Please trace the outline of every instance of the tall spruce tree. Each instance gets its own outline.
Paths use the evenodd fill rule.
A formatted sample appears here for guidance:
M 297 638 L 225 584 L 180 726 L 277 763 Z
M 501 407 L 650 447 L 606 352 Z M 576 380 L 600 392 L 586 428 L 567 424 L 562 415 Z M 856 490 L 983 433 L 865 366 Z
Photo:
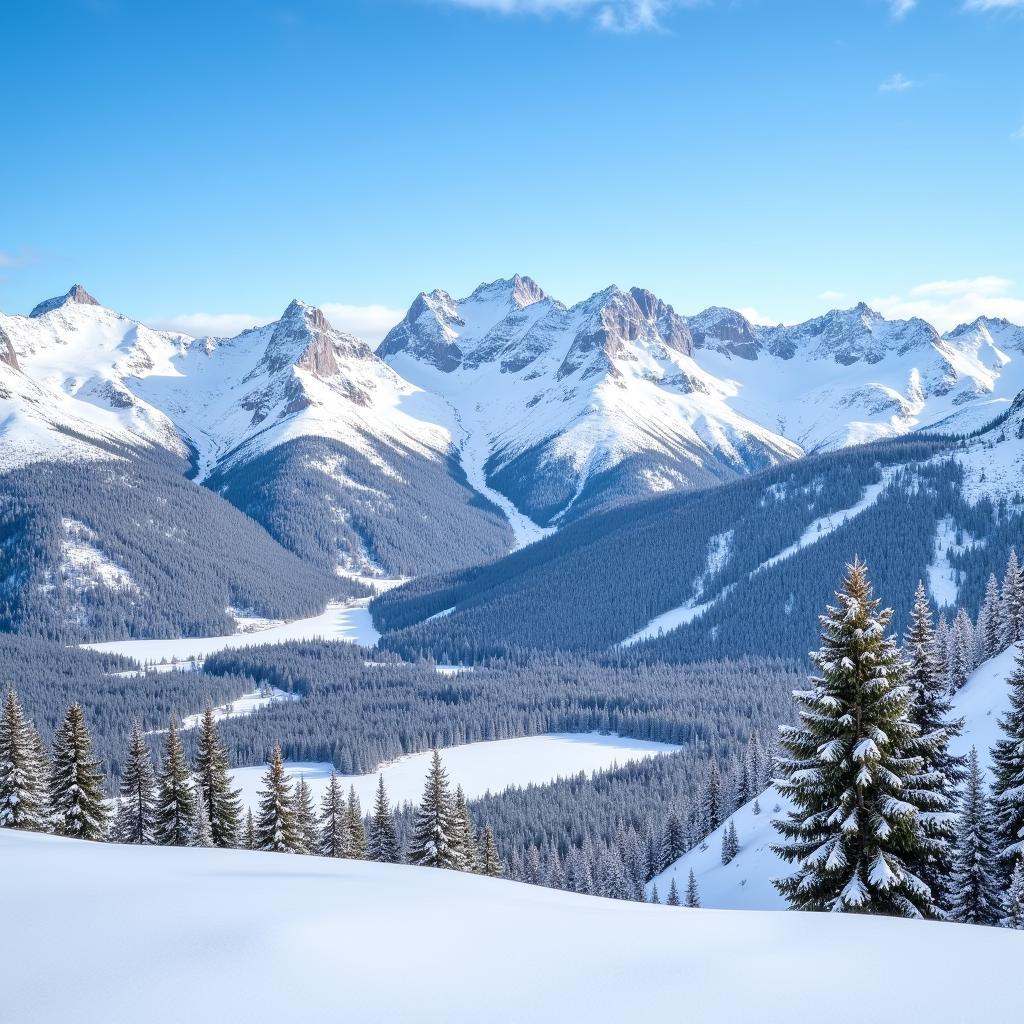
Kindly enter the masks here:
M 155 839 L 158 844 L 168 846 L 191 846 L 195 816 L 194 809 L 194 796 L 191 777 L 174 716 L 172 716 L 165 741 L 162 761 L 157 774 L 157 792 L 155 814 Z
M 375 800 L 367 837 L 367 860 L 382 863 L 400 863 L 402 858 L 400 846 L 382 775 L 379 775 Z
M 319 852 L 326 857 L 342 858 L 348 856 L 351 843 L 345 798 L 336 773 L 333 769 L 321 801 Z
M 1018 858 L 1015 862 L 1010 884 L 1006 898 L 1006 913 L 1002 922 L 1005 927 L 1015 929 L 1024 929 L 1024 858 Z
M 242 835 L 242 849 L 253 851 L 257 849 L 256 840 L 255 823 L 251 808 L 247 808 L 246 815 Z
M 458 846 L 457 831 L 447 773 L 443 766 L 439 753 L 435 748 L 420 804 L 416 812 L 408 856 L 409 862 L 416 865 L 460 870 L 463 864 Z
M 685 904 L 689 908 L 701 908 L 701 902 L 697 882 L 692 867 L 689 872 Z
M 358 797 L 353 784 L 350 788 L 346 806 L 346 816 L 349 838 L 349 847 L 347 856 L 353 859 L 366 859 L 366 839 L 363 815 Z
M 963 792 L 949 887 L 951 894 L 950 915 L 956 921 L 970 924 L 997 925 L 1003 914 L 1000 873 L 993 822 L 976 749 L 972 748 L 968 761 L 967 777 Z
M 193 813 L 190 843 L 193 847 L 210 848 L 214 846 L 212 830 L 202 787 L 197 785 L 193 791 Z
M 197 744 L 194 773 L 197 787 L 203 791 L 204 802 L 209 820 L 213 845 L 220 848 L 231 848 L 237 846 L 239 830 L 242 818 L 242 807 L 238 789 L 232 787 L 227 753 L 220 739 L 213 707 L 208 703 L 203 713 Z
M 497 848 L 493 831 L 489 825 L 485 825 L 481 834 L 479 861 L 479 870 L 481 874 L 491 877 L 502 877 L 504 873 L 504 867 Z M 568 888 L 568 878 L 565 884 Z
M 922 774 L 936 777 L 932 787 L 941 797 L 948 812 L 955 808 L 959 786 L 964 781 L 966 759 L 952 754 L 949 749 L 950 740 L 963 732 L 963 719 L 953 717 L 945 671 L 937 650 L 930 605 L 924 583 L 919 581 L 908 627 L 904 637 L 904 654 L 907 664 L 905 681 L 914 696 L 909 715 L 927 746 L 922 752 Z M 921 815 L 921 823 L 930 841 L 918 859 L 909 863 L 912 871 L 930 887 L 935 905 L 944 910 L 948 908 L 948 880 L 952 865 L 952 852 L 956 834 L 956 821 L 950 813 L 930 813 Z
M 317 853 L 319 846 L 319 837 L 316 812 L 314 808 L 312 790 L 303 775 L 295 786 L 294 795 L 294 805 L 296 826 L 301 840 L 302 850 L 297 852 L 313 854 Z
M 127 844 L 146 845 L 155 843 L 156 813 L 155 775 L 147 745 L 143 737 L 139 723 L 135 721 L 133 726 L 128 750 L 121 776 L 120 803 L 114 837 L 117 842 Z
M 821 618 L 822 648 L 811 657 L 822 674 L 812 678 L 812 689 L 794 694 L 800 709 L 800 727 L 781 727 L 778 789 L 794 803 L 794 811 L 774 823 L 784 840 L 774 850 L 787 861 L 798 865 L 795 875 L 773 882 L 794 909 L 879 913 L 900 916 L 935 916 L 936 910 L 929 887 L 910 868 L 935 848 L 922 825 L 922 815 L 948 811 L 944 798 L 933 787 L 942 781 L 924 770 L 923 755 L 935 749 L 937 741 L 923 737 L 910 717 L 913 694 L 904 683 L 905 668 L 896 643 L 886 632 L 893 613 L 873 597 L 866 566 L 857 559 L 848 568 L 837 602 Z
M 674 875 L 671 879 L 667 899 L 667 905 L 675 907 L 679 907 L 681 905 L 678 890 Z
M 292 853 L 302 851 L 302 838 L 296 822 L 291 784 L 285 772 L 280 744 L 275 744 L 267 769 L 262 779 L 262 788 L 259 794 L 260 803 L 256 826 L 256 836 L 257 848 L 265 852 Z
M 669 814 L 665 821 L 661 839 L 659 862 L 657 866 L 657 872 L 664 870 L 682 856 L 686 848 L 686 838 L 682 824 L 677 813 L 673 810 Z
M 34 727 L 24 714 L 15 691 L 12 687 L 7 692 L 0 717 L 0 826 L 37 831 L 46 831 L 49 826 L 49 813 L 47 789 L 47 766 L 40 754 Z
M 56 833 L 60 835 L 89 840 L 102 840 L 106 832 L 109 814 L 106 803 L 104 790 L 105 782 L 101 767 L 92 750 L 92 743 L 81 706 L 76 703 L 70 706 L 54 738 L 54 754 L 50 769 L 49 788 L 49 801 Z
M 993 789 L 999 851 L 1003 866 L 1004 878 L 1008 881 L 1015 862 L 1024 855 L 1024 647 L 1017 654 L 1014 670 L 1008 680 L 1010 707 L 1008 712 L 999 722 L 1003 735 L 992 750 L 994 776 Z
M 456 828 L 455 835 L 455 841 L 462 864 L 462 870 L 473 872 L 478 871 L 476 830 L 471 817 L 462 787 L 458 785 L 456 789 L 453 807 L 453 814 Z
M 734 821 L 730 820 L 728 826 L 723 830 L 721 850 L 721 860 L 723 865 L 729 864 L 736 856 L 739 850 L 739 841 Z

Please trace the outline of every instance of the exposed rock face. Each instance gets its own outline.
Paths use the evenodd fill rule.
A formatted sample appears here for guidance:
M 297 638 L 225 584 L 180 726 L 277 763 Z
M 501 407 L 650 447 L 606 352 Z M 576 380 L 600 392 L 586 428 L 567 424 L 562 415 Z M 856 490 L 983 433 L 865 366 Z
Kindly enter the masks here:
M 30 313 L 30 317 L 38 317 L 68 304 L 80 304 L 97 306 L 101 304 L 79 284 L 75 284 L 65 295 L 48 299 L 35 306 Z
M 0 327 L 0 363 L 4 363 L 14 369 L 19 369 L 19 365 L 13 344 L 5 332 Z

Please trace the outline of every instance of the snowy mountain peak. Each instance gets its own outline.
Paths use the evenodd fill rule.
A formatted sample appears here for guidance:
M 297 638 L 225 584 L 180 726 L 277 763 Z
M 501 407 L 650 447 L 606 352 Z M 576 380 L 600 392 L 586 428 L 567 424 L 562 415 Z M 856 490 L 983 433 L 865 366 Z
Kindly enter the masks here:
M 706 349 L 748 360 L 757 360 L 760 344 L 756 327 L 745 317 L 735 310 L 714 306 L 688 318 L 688 325 L 695 348 Z
M 74 304 L 100 306 L 99 302 L 80 285 L 76 283 L 65 295 L 51 298 L 43 301 L 35 306 L 28 316 L 35 318 L 69 304 Z
M 493 282 L 480 284 L 464 302 L 487 302 L 504 301 L 511 307 L 522 309 L 549 297 L 532 278 L 516 274 L 510 279 L 499 279 Z

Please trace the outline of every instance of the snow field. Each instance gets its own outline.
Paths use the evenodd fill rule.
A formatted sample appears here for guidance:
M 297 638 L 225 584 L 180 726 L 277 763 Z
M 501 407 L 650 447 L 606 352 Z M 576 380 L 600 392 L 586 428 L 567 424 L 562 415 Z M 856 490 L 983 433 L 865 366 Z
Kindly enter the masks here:
M 373 626 L 366 598 L 350 603 L 329 603 L 325 611 L 315 616 L 272 625 L 267 628 L 214 637 L 143 640 L 128 640 L 83 644 L 85 649 L 124 655 L 140 663 L 202 659 L 218 651 L 299 640 L 347 641 L 366 646 L 374 646 L 380 635 Z
M 590 774 L 632 761 L 643 760 L 682 749 L 675 745 L 595 733 L 582 734 L 556 734 L 472 743 L 442 749 L 441 754 L 453 786 L 462 785 L 468 799 L 480 797 L 488 792 L 497 793 L 514 786 L 547 783 L 583 772 Z M 354 785 L 365 812 L 372 806 L 377 785 L 378 773 L 382 774 L 392 804 L 419 803 L 432 754 L 426 751 L 405 756 L 382 765 L 374 773 L 338 777 L 345 790 Z M 329 763 L 307 762 L 288 762 L 285 768 L 294 782 L 303 777 L 310 786 L 317 804 L 325 789 L 332 769 Z M 243 804 L 254 809 L 258 807 L 258 793 L 266 765 L 237 768 L 232 773 L 236 787 L 241 787 Z
M 940 1024 L 1004 1020 L 1019 1000 L 1018 966 L 1024 953 L 1024 934 L 1002 930 L 845 915 L 693 911 L 603 899 L 435 869 L 251 852 L 93 844 L 0 829 L 0 857 L 5 873 L 5 924 L 0 931 L 0 960 L 4 965 L 3 1019 L 22 1024 L 124 1024 L 145 1019 L 146 1024 L 351 1020 L 364 1024 L 504 1022 L 613 1024 L 650 1019 L 681 1019 L 694 1024 L 789 1024 L 820 1019 L 825 1006 L 830 1024 L 901 1021 Z M 872 984 L 843 992 L 851 963 Z M 66 949 L 69 936 L 88 937 Z

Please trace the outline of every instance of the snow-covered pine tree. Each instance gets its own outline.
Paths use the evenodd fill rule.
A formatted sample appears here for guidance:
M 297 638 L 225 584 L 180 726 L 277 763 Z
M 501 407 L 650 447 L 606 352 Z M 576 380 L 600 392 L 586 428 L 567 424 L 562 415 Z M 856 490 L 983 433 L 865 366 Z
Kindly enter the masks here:
M 1010 695 L 1010 710 L 998 721 L 1003 735 L 992 750 L 993 775 L 993 795 L 999 852 L 1007 881 L 1016 860 L 1024 855 L 1024 647 L 1017 655 L 1014 670 L 1008 680 Z
M 493 831 L 489 825 L 485 825 L 481 833 L 479 859 L 479 873 L 491 877 L 501 877 L 504 873 L 504 867 L 498 852 Z M 569 878 L 565 877 L 565 886 L 569 888 Z
M 130 743 L 121 776 L 119 812 L 117 818 L 114 838 L 119 843 L 143 845 L 155 843 L 156 813 L 155 776 L 148 747 L 143 737 L 139 722 L 133 723 Z
M 998 853 L 990 807 L 976 749 L 972 748 L 968 760 L 967 777 L 962 795 L 949 889 L 951 895 L 949 911 L 952 918 L 962 923 L 988 925 L 998 924 L 1003 914 Z
M 294 794 L 294 807 L 296 827 L 301 840 L 301 850 L 293 851 L 311 854 L 317 853 L 319 846 L 319 834 L 311 787 L 302 775 L 295 787 Z
M 973 624 L 965 609 L 959 608 L 952 629 L 949 658 L 949 688 L 954 693 L 960 689 L 976 666 L 976 645 Z
M 693 869 L 691 868 L 689 873 L 685 903 L 686 907 L 691 908 L 701 908 L 701 902 L 697 883 Z
M 1002 922 L 1005 928 L 1024 929 L 1024 858 L 1016 858 L 1006 899 L 1006 913 Z
M 242 848 L 248 850 L 256 850 L 256 839 L 255 824 L 251 808 L 248 808 L 242 833 Z
M 666 819 L 661 838 L 660 857 L 657 867 L 657 873 L 664 870 L 682 856 L 686 848 L 686 839 L 682 824 L 676 811 L 672 809 Z
M 447 773 L 443 766 L 439 753 L 435 748 L 421 801 L 416 813 L 408 856 L 410 864 L 459 870 L 463 867 L 456 842 L 456 827 Z
M 453 814 L 456 828 L 455 839 L 463 865 L 462 871 L 478 872 L 477 843 L 476 831 L 462 787 L 458 785 L 456 789 L 453 808 Z
M 242 806 L 239 796 L 240 790 L 232 788 L 229 760 L 220 738 L 212 705 L 208 703 L 204 711 L 197 744 L 194 775 L 197 787 L 203 789 L 204 801 L 208 816 L 213 843 L 218 848 L 231 848 L 237 845 L 239 829 L 242 817 Z
M 866 566 L 858 558 L 849 567 L 836 604 L 821 617 L 822 647 L 811 657 L 822 674 L 812 678 L 813 689 L 795 693 L 802 725 L 781 727 L 778 789 L 794 803 L 794 811 L 774 823 L 784 840 L 773 849 L 787 861 L 798 865 L 796 874 L 773 882 L 793 908 L 932 917 L 936 911 L 929 888 L 908 868 L 933 847 L 922 826 L 922 815 L 948 810 L 942 796 L 931 788 L 940 780 L 923 772 L 922 755 L 933 751 L 937 741 L 920 737 L 920 730 L 909 718 L 914 695 L 904 681 L 905 666 L 895 642 L 886 632 L 893 612 L 878 609 L 881 602 L 873 597 Z
M 348 856 L 351 843 L 344 795 L 336 773 L 332 770 L 327 786 L 321 801 L 320 828 L 320 838 L 319 851 L 323 856 L 339 858 Z
M 349 848 L 347 856 L 353 859 L 366 859 L 366 839 L 363 815 L 359 799 L 352 785 L 350 789 L 346 806 L 346 816 L 349 838 Z
M 193 811 L 190 846 L 204 848 L 210 848 L 214 847 L 213 836 L 202 787 L 197 785 L 193 790 Z
M 670 886 L 666 902 L 670 906 L 677 907 L 681 905 L 678 890 L 674 875 L 670 882 Z
M 966 759 L 950 754 L 949 741 L 963 732 L 964 720 L 953 717 L 945 672 L 937 653 L 930 605 L 924 583 L 919 581 L 903 647 L 907 666 L 905 681 L 914 695 L 909 717 L 918 727 L 922 738 L 935 740 L 923 754 L 922 773 L 937 776 L 933 788 L 941 795 L 948 809 L 955 807 L 959 788 L 966 775 L 965 768 Z M 952 865 L 952 850 L 956 834 L 956 821 L 948 814 L 928 814 L 921 817 L 922 826 L 931 841 L 931 850 L 922 850 L 923 858 L 910 864 L 910 869 L 930 887 L 936 905 L 944 910 L 948 905 L 947 884 Z
M 730 820 L 729 825 L 723 830 L 721 850 L 721 860 L 723 865 L 729 864 L 736 856 L 739 850 L 739 843 L 734 821 Z
M 1006 646 L 1024 639 L 1024 571 L 1019 563 L 1015 548 L 1011 548 L 1003 581 L 1001 594 L 1002 602 L 1002 615 L 1004 630 L 1004 642 Z
M 194 797 L 190 774 L 174 717 L 172 715 L 164 747 L 163 759 L 157 774 L 157 793 L 155 811 L 155 839 L 158 844 L 169 846 L 191 846 L 194 817 Z
M 709 763 L 705 779 L 705 784 L 702 795 L 703 801 L 702 816 L 707 826 L 706 835 L 715 830 L 723 821 L 722 783 L 720 770 L 717 761 L 713 759 Z
M 49 813 L 47 789 L 47 766 L 39 754 L 34 727 L 24 714 L 14 689 L 10 688 L 7 692 L 0 717 L 0 827 L 16 828 L 36 831 L 46 831 L 49 826 Z
M 657 905 L 661 903 L 660 897 L 657 885 L 655 882 L 652 886 L 649 902 L 653 905 Z
M 69 708 L 54 737 L 54 754 L 50 769 L 49 786 L 49 800 L 56 834 L 87 840 L 102 840 L 106 832 L 109 814 L 106 803 L 104 790 L 105 782 L 101 767 L 92 750 L 92 743 L 81 706 L 75 702 Z
M 293 802 L 292 786 L 285 772 L 280 743 L 274 746 L 267 769 L 262 779 L 262 788 L 259 793 L 260 804 L 256 824 L 256 843 L 258 849 L 267 852 L 289 853 L 302 852 L 302 837 L 297 826 Z
M 979 616 L 979 642 L 985 658 L 992 658 L 1004 649 L 1003 643 L 1005 631 L 1002 601 L 997 580 L 994 574 L 990 574 Z
M 378 785 L 372 814 L 367 835 L 367 860 L 382 863 L 400 863 L 402 859 L 401 850 L 395 827 L 394 817 L 391 811 L 382 774 L 378 777 Z

